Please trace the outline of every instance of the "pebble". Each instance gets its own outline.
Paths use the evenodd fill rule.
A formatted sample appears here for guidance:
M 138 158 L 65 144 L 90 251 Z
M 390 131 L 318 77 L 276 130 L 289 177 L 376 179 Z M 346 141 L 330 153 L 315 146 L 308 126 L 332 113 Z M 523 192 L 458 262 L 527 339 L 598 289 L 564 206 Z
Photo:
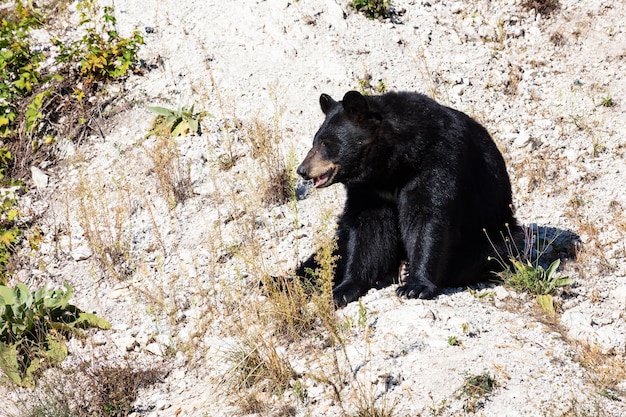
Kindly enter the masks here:
M 41 189 L 47 188 L 48 184 L 49 176 L 46 174 L 40 169 L 34 166 L 31 166 L 31 176 L 34 184 L 36 188 Z

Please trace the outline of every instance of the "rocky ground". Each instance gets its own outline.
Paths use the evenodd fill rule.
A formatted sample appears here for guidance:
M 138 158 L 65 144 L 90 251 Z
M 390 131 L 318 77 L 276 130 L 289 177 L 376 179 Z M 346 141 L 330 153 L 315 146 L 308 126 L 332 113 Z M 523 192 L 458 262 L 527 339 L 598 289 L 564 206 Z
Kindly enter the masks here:
M 14 279 L 31 285 L 72 283 L 75 305 L 111 320 L 113 330 L 92 332 L 84 341 L 73 340 L 64 367 L 69 370 L 83 362 L 115 364 L 164 371 L 158 381 L 140 389 L 132 415 L 139 416 L 318 416 L 363 415 L 612 416 L 626 415 L 626 216 L 626 146 L 626 24 L 626 3 L 616 0 L 561 0 L 556 11 L 539 13 L 519 0 L 393 1 L 393 19 L 369 20 L 343 0 L 253 1 L 148 0 L 115 3 L 120 31 L 143 30 L 146 43 L 139 52 L 147 69 L 110 93 L 118 96 L 89 141 L 61 145 L 62 163 L 36 166 L 33 186 L 19 201 L 23 215 L 38 219 L 44 239 L 36 251 L 26 245 L 21 251 L 24 265 Z M 322 92 L 339 99 L 349 89 L 419 91 L 473 116 L 487 127 L 507 159 L 518 217 L 522 223 L 576 233 L 583 246 L 559 271 L 575 281 L 557 297 L 557 317 L 551 318 L 537 308 L 533 297 L 499 286 L 483 285 L 474 290 L 452 289 L 430 301 L 399 299 L 392 288 L 376 290 L 337 313 L 345 344 L 328 344 L 324 340 L 288 341 L 269 333 L 263 314 L 266 298 L 255 284 L 265 275 L 282 275 L 312 251 L 323 224 L 340 212 L 344 193 L 339 185 L 306 194 L 301 200 L 267 204 L 263 199 L 273 171 L 254 150 L 266 146 L 291 168 L 303 157 L 322 118 L 317 99 Z M 262 383 L 245 389 L 231 383 L 232 353 L 249 338 L 269 347 L 296 372 L 287 388 L 275 393 Z M 168 146 L 148 134 L 155 116 L 145 106 L 179 107 L 192 104 L 205 112 L 200 135 L 184 135 Z M 472 398 L 462 394 L 466 377 L 490 374 L 496 383 L 489 395 Z M 34 400 L 30 391 L 0 387 L 13 416 Z M 173 201 L 162 179 L 168 177 L 190 178 L 192 194 Z M 357 414 L 369 407 L 389 414 Z M 159 165 L 166 156 L 174 156 L 175 165 Z M 122 248 L 114 254 L 101 248 Z

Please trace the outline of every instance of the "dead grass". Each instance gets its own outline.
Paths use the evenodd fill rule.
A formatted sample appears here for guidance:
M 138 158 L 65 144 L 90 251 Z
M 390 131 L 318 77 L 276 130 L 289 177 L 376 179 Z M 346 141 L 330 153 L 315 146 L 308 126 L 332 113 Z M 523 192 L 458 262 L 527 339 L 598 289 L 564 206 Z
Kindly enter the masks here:
M 598 345 L 589 342 L 569 340 L 575 347 L 577 354 L 575 358 L 588 372 L 588 377 L 597 388 L 601 392 L 607 389 L 617 393 L 622 397 L 626 397 L 626 392 L 618 390 L 617 386 L 626 379 L 626 356 L 622 354 L 606 352 Z
M 286 203 L 294 194 L 294 166 L 288 166 L 286 158 L 280 146 L 282 138 L 278 125 L 278 121 L 274 121 L 273 125 L 262 122 L 259 118 L 254 118 L 250 124 L 244 126 L 244 136 L 249 146 L 252 158 L 258 162 L 259 169 L 261 177 L 259 183 L 262 200 L 266 205 L 278 205 Z
M 226 377 L 234 389 L 241 390 L 253 388 L 266 392 L 275 393 L 284 392 L 289 386 L 289 381 L 297 375 L 287 360 L 277 352 L 275 342 L 257 331 L 241 337 L 239 341 L 233 348 L 229 355 L 228 360 L 232 365 Z
M 95 416 L 118 417 L 125 417 L 134 411 L 134 404 L 141 388 L 148 387 L 158 382 L 166 373 L 165 369 L 148 366 L 141 367 L 127 363 L 120 366 L 88 363 L 84 362 L 73 368 L 49 373 L 38 385 L 34 391 L 25 393 L 20 409 L 20 417 L 90 417 Z
M 73 200 L 67 204 L 76 204 L 78 221 L 85 237 L 98 262 L 103 269 L 119 279 L 125 279 L 133 273 L 134 265 L 130 252 L 130 240 L 124 225 L 129 217 L 131 202 L 130 189 L 121 178 L 116 181 L 112 179 L 107 181 L 95 175 L 87 176 L 86 172 L 81 172 L 75 189 L 70 193 Z
M 521 5 L 524 9 L 529 10 L 534 9 L 538 13 L 545 17 L 549 17 L 550 16 L 560 9 L 561 5 L 559 0 L 524 0 Z
M 181 160 L 177 144 L 176 139 L 169 134 L 169 128 L 165 125 L 164 118 L 156 117 L 150 132 L 156 139 L 155 143 L 151 147 L 143 146 L 153 165 L 152 172 L 156 175 L 159 186 L 159 192 L 166 200 L 170 209 L 173 210 L 178 204 L 182 203 L 190 197 L 193 193 L 190 174 L 190 167 Z

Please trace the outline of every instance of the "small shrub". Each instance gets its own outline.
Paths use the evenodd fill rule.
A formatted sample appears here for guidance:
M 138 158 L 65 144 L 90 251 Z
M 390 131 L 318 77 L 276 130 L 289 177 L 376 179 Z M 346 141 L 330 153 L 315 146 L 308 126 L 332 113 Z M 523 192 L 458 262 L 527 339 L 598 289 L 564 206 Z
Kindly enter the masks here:
M 13 289 L 0 284 L 0 367 L 11 380 L 20 385 L 31 385 L 39 372 L 47 367 L 60 364 L 67 355 L 66 338 L 79 333 L 79 328 L 97 327 L 103 329 L 110 329 L 110 323 L 92 313 L 86 313 L 69 303 L 72 293 L 70 285 L 66 283 L 64 289 L 48 290 L 45 286 L 32 293 L 25 284 L 19 284 Z
M 357 11 L 362 13 L 366 16 L 371 19 L 383 19 L 389 17 L 390 13 L 390 9 L 391 5 L 389 0 L 352 0 L 350 4 Z
M 84 411 L 79 415 L 97 415 L 109 417 L 127 417 L 133 410 L 133 404 L 136 400 L 140 389 L 151 385 L 160 380 L 164 372 L 156 369 L 135 369 L 128 365 L 122 367 L 118 366 L 104 365 L 106 366 L 90 366 L 85 369 L 89 379 L 89 385 L 94 395 L 90 403 L 83 404 Z
M 74 367 L 47 374 L 39 381 L 37 387 L 27 394 L 21 407 L 21 417 L 85 417 L 89 416 L 110 417 L 125 417 L 137 410 L 132 405 L 136 401 L 140 389 L 151 386 L 160 380 L 166 371 L 150 367 L 143 367 L 139 370 L 137 365 L 115 365 L 101 364 L 97 365 L 84 362 Z
M 16 130 L 16 123 L 19 115 L 18 102 L 23 96 L 28 96 L 40 82 L 41 78 L 39 67 L 43 59 L 42 54 L 33 50 L 31 43 L 30 30 L 41 26 L 42 20 L 41 14 L 17 1 L 13 9 L 0 9 L 0 79 L 4 81 L 0 82 L 0 137 L 8 137 L 14 134 Z
M 103 184 L 100 179 L 89 180 L 81 175 L 78 185 L 73 191 L 73 195 L 76 200 L 76 206 L 78 213 L 78 220 L 88 244 L 102 268 L 118 279 L 124 279 L 132 275 L 134 268 L 133 260 L 130 255 L 130 239 L 124 225 L 128 218 L 131 204 L 128 187 L 123 184 L 117 184 L 116 193 L 104 194 L 108 187 Z
M 245 136 L 253 158 L 258 161 L 259 167 L 263 177 L 261 195 L 264 203 L 269 205 L 274 204 L 284 204 L 292 198 L 295 192 L 295 180 L 294 176 L 295 166 L 291 166 L 286 159 L 281 149 L 280 145 L 282 138 L 276 122 L 272 125 L 264 123 L 257 118 L 247 127 Z

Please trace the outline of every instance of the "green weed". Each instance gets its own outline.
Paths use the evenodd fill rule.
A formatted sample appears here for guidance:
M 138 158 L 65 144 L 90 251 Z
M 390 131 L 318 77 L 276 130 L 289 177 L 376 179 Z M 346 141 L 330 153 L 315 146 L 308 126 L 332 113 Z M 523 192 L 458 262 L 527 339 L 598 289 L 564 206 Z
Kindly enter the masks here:
M 192 107 L 184 106 L 175 110 L 163 107 L 155 106 L 147 106 L 148 110 L 158 115 L 157 118 L 161 118 L 169 130 L 172 137 L 175 137 L 191 133 L 196 134 L 200 134 L 200 120 L 207 114 L 204 112 L 194 112 L 194 105 L 190 105 Z
M 459 346 L 461 345 L 461 341 L 455 336 L 449 336 L 447 341 L 449 346 Z
M 0 193 L 0 280 L 0 284 L 5 284 L 7 277 L 7 269 L 12 253 L 13 247 L 22 232 L 16 224 L 16 219 L 18 215 L 15 198 L 10 193 Z M 0 158 L 2 153 L 0 149 Z
M 362 13 L 370 19 L 383 19 L 389 17 L 390 11 L 390 0 L 352 0 L 350 4 L 355 10 Z
M 539 228 L 525 228 L 525 234 L 521 243 L 519 236 L 512 236 L 509 230 L 509 236 L 504 239 L 508 260 L 504 260 L 498 253 L 498 259 L 490 258 L 490 260 L 497 260 L 504 269 L 496 274 L 506 285 L 516 290 L 530 293 L 535 295 L 538 303 L 542 310 L 551 315 L 555 314 L 553 295 L 557 289 L 573 284 L 573 280 L 557 273 L 561 260 L 557 257 L 546 268 L 542 264 L 542 257 L 545 251 L 553 250 L 559 235 L 549 237 L 546 230 L 543 237 L 539 235 Z
M 483 374 L 468 376 L 459 390 L 457 398 L 465 398 L 464 410 L 467 412 L 473 412 L 482 407 L 483 402 L 498 384 L 494 378 L 488 372 L 484 372 Z
M 80 334 L 78 329 L 92 327 L 107 329 L 111 327 L 107 321 L 91 313 L 86 313 L 69 303 L 72 293 L 70 285 L 66 283 L 64 289 L 49 290 L 44 286 L 33 292 L 25 285 L 20 283 L 13 289 L 0 284 L 0 367 L 9 379 L 20 385 L 30 385 L 42 369 L 60 364 L 68 354 L 65 339 L 71 335 Z
M 610 95 L 611 94 L 607 94 L 607 95 L 602 97 L 601 100 L 601 106 L 606 107 L 613 107 L 617 104 L 616 103 Z

